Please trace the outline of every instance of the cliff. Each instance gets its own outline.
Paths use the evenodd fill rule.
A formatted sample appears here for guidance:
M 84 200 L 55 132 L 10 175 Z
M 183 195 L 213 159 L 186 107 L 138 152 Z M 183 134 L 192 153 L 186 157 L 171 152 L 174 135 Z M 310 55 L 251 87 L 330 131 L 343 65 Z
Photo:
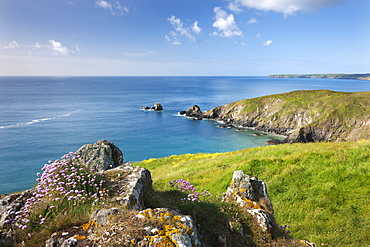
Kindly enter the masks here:
M 325 90 L 304 90 L 302 91 L 294 91 L 289 93 L 279 94 L 250 99 L 242 100 L 214 108 L 202 114 L 203 118 L 221 121 L 227 124 L 255 129 L 255 130 L 287 136 L 286 141 L 291 142 L 328 141 L 358 140 L 363 139 L 370 139 L 370 92 L 340 92 Z
M 313 78 L 332 79 L 351 79 L 366 80 L 370 80 L 370 74 L 278 74 L 274 75 L 270 75 L 267 77 L 272 78 Z

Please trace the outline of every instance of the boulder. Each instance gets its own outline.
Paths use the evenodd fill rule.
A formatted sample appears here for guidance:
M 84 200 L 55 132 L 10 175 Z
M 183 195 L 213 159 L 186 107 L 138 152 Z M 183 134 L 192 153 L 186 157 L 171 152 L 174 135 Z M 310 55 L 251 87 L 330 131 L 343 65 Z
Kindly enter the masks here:
M 144 168 L 132 166 L 131 162 L 127 162 L 122 165 L 118 167 L 108 171 L 106 173 L 110 172 L 119 174 L 122 173 L 129 174 L 124 177 L 112 183 L 110 187 L 114 194 L 113 200 L 120 204 L 125 206 L 130 209 L 140 210 L 144 208 L 144 194 L 151 188 L 152 182 L 151 175 L 150 171 Z
M 264 143 L 272 145 L 282 144 L 284 142 L 277 139 L 273 138 L 269 140 Z
M 82 160 L 90 169 L 94 169 L 97 171 L 102 171 L 110 169 L 116 167 L 120 166 L 123 162 L 123 154 L 121 150 L 112 142 L 104 140 L 100 140 L 93 144 L 86 144 L 76 151 L 76 155 L 80 155 Z
M 34 191 L 34 189 L 30 189 L 20 193 L 12 194 L 6 196 L 0 199 L 0 244 L 6 244 L 10 243 L 13 237 L 13 232 L 11 228 L 10 229 L 11 220 L 15 217 L 14 213 L 19 211 L 23 208 L 27 201 L 27 199 L 31 198 Z
M 201 111 L 199 106 L 197 105 L 195 105 L 193 106 L 187 110 L 185 115 L 188 117 L 192 117 L 196 119 L 202 119 L 202 111 Z
M 267 193 L 267 188 L 265 183 L 257 178 L 252 176 L 246 175 L 244 171 L 239 170 L 234 172 L 233 176 L 232 181 L 226 192 L 223 197 L 223 202 L 234 202 L 247 214 L 256 222 L 260 229 L 264 232 L 267 237 L 273 237 L 272 234 L 274 232 L 272 228 L 276 226 L 273 216 L 274 212 L 271 201 Z
M 137 241 L 136 246 L 171 246 L 194 247 L 200 247 L 204 246 L 199 237 L 196 226 L 192 217 L 188 215 L 184 215 L 180 214 L 177 210 L 173 210 L 168 208 L 156 208 L 154 209 L 147 209 L 139 212 L 136 217 L 138 218 L 149 219 L 155 222 L 156 221 L 161 222 L 159 221 L 169 220 L 174 223 L 170 225 L 165 225 L 164 229 L 158 229 L 155 225 L 146 227 L 147 235 L 144 239 Z M 148 243 L 152 243 L 154 245 L 148 245 Z
M 90 222 L 95 221 L 95 223 L 99 226 L 103 226 L 108 224 L 109 222 L 109 217 L 112 215 L 116 214 L 121 211 L 117 208 L 111 208 L 109 209 L 101 209 L 95 210 L 92 214 L 90 218 Z
M 163 109 L 162 105 L 159 103 L 155 103 L 153 109 L 155 111 L 162 111 Z

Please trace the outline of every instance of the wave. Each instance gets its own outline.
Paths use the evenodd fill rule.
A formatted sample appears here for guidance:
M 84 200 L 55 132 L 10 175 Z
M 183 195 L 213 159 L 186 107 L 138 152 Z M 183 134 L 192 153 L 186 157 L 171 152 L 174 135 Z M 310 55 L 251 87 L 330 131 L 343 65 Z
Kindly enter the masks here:
M 58 115 L 58 116 L 43 118 L 32 120 L 28 122 L 24 122 L 10 125 L 0 126 L 0 129 L 2 129 L 18 127 L 30 125 L 41 122 L 46 121 L 54 120 L 59 118 L 68 117 L 75 113 L 80 111 L 81 110 L 77 110 L 64 114 Z

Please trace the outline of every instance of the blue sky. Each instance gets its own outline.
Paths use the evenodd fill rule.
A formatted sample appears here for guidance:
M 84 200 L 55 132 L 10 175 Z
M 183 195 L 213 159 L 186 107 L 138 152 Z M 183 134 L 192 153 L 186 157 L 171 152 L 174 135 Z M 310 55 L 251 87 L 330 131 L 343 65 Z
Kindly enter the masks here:
M 73 0 L 0 0 L 0 75 L 115 75 L 169 76 L 173 75 L 242 76 L 265 75 L 281 73 L 370 73 L 370 0 Z

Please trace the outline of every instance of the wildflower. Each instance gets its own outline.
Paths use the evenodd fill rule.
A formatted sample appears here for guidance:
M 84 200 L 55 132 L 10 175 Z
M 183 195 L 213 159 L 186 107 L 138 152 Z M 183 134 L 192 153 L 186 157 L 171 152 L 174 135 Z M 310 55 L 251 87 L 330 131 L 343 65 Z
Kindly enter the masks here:
M 97 203 L 106 193 L 102 189 L 104 181 L 95 175 L 92 174 L 88 169 L 81 165 L 81 159 L 71 152 L 63 156 L 61 162 L 54 162 L 50 161 L 41 169 L 43 173 L 37 173 L 38 178 L 36 180 L 38 183 L 36 187 L 36 192 L 33 193 L 31 198 L 27 199 L 23 209 L 17 212 L 13 212 L 14 218 L 4 221 L 4 223 L 9 223 L 22 222 L 22 224 L 18 224 L 19 228 L 23 230 L 27 228 L 27 224 L 32 222 L 29 218 L 33 207 L 40 202 L 46 203 L 50 210 L 56 207 L 50 204 L 53 202 L 63 200 L 60 198 L 67 198 L 66 202 L 70 203 L 70 205 L 77 205 L 82 200 L 91 201 L 93 197 Z M 88 188 L 89 193 L 85 190 L 87 186 L 86 178 L 91 178 L 90 183 L 95 185 Z M 39 224 L 44 224 L 47 218 L 40 214 L 39 216 L 40 220 Z

